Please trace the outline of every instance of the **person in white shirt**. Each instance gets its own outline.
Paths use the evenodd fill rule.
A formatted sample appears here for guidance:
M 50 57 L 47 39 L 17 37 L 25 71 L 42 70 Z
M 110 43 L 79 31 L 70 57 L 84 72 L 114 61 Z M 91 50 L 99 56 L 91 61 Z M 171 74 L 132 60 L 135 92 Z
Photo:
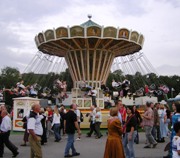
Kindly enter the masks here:
M 127 96 L 128 94 L 128 92 L 130 88 L 130 81 L 126 79 L 125 79 L 122 84 L 123 94 L 123 96 Z
M 17 88 L 25 89 L 23 88 L 25 88 L 24 83 L 24 81 L 22 80 L 16 84 Z
M 180 122 L 176 122 L 178 123 L 175 123 L 173 129 L 174 127 L 174 131 L 176 132 L 176 134 L 173 138 L 172 143 L 172 158 L 180 158 Z
M 122 117 L 122 116 L 120 112 L 121 107 L 122 103 L 121 99 L 120 101 L 119 99 L 115 104 L 115 105 L 118 109 L 118 117 L 122 125 L 123 122 Z
M 94 105 L 93 105 L 89 108 L 91 109 L 91 113 L 86 116 L 90 115 L 89 116 L 90 127 L 90 131 L 87 133 L 87 137 L 91 137 L 91 136 L 93 132 L 93 130 L 96 134 L 97 136 L 97 133 L 95 129 L 95 119 L 96 113 L 96 109 Z
M 66 111 L 66 110 L 63 104 L 61 104 L 60 110 L 59 110 L 61 118 L 60 121 L 60 135 L 62 130 L 63 136 L 65 134 L 64 127 L 64 122 Z
M 92 90 L 91 89 L 92 101 L 92 105 L 96 105 L 95 106 L 97 105 L 96 102 L 97 91 L 94 86 Z
M 161 104 L 160 107 L 159 111 L 158 109 L 159 120 L 160 132 L 161 142 L 165 142 L 165 138 L 166 138 L 168 133 L 167 133 L 166 129 L 165 122 L 166 111 L 164 110 L 165 108 L 163 104 Z
M 79 127 L 80 128 L 81 119 L 80 121 L 81 114 L 80 109 L 79 111 L 78 106 L 76 106 L 76 110 L 74 112 L 76 113 L 77 117 L 77 119 Z M 80 137 L 80 136 L 75 140 L 81 140 Z
M 80 118 L 80 114 L 81 116 L 80 111 L 77 107 L 76 110 L 74 112 L 76 113 L 77 117 L 77 119 L 79 127 L 80 129 L 80 122 L 81 124 Z
M 95 122 L 95 129 L 97 133 L 96 139 L 98 139 L 102 137 L 103 136 L 100 131 L 100 126 L 102 122 L 102 115 L 101 110 L 98 106 L 96 109 Z
M 31 158 L 42 158 L 41 140 L 41 137 L 43 133 L 43 130 L 41 122 L 42 117 L 39 114 L 41 107 L 39 104 L 34 104 L 32 107 L 32 111 L 30 113 L 29 120 L 28 118 L 27 128 L 29 132 L 29 142 L 31 149 Z
M 109 94 L 105 94 L 104 98 L 104 102 L 105 108 L 107 108 L 111 107 L 111 101 L 110 103 L 111 98 L 110 98 Z
M 4 143 L 8 149 L 13 153 L 13 156 L 11 157 L 15 157 L 19 154 L 18 149 L 9 139 L 11 129 L 11 125 L 12 127 L 10 116 L 9 118 L 7 110 L 3 110 L 1 113 L 2 121 L 0 129 L 0 157 L 3 157 L 4 151 Z
M 54 111 L 52 125 L 51 125 L 53 129 L 55 137 L 55 142 L 59 142 L 61 140 L 60 127 L 60 121 L 61 117 L 57 106 L 55 106 Z
M 122 86 L 121 85 L 121 83 L 120 82 L 116 82 L 114 79 L 112 82 L 112 87 L 115 88 Z

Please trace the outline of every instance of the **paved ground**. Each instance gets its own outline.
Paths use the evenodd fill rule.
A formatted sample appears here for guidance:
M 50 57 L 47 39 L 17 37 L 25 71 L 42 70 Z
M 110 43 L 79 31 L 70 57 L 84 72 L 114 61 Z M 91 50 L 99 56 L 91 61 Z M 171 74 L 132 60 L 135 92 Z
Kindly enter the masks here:
M 77 151 L 81 153 L 81 155 L 77 157 L 82 158 L 103 158 L 103 155 L 107 136 L 104 135 L 101 139 L 95 139 L 94 137 L 88 138 L 85 137 L 85 133 L 84 135 L 83 133 L 81 141 L 76 141 L 75 144 Z M 144 132 L 140 133 L 140 141 L 139 145 L 135 144 L 135 153 L 137 158 L 161 158 L 165 155 L 168 154 L 163 151 L 163 150 L 166 144 L 167 143 L 159 143 L 155 149 L 145 149 L 143 148 L 145 144 L 145 137 Z M 66 142 L 66 138 L 67 137 L 63 136 L 61 142 L 57 143 L 54 142 L 54 138 L 52 135 L 49 139 L 47 144 L 42 147 L 43 153 L 43 158 L 63 158 L 64 154 L 64 150 Z M 18 157 L 21 158 L 28 158 L 30 154 L 30 146 L 22 147 L 20 145 L 22 142 L 23 135 L 21 134 L 12 134 L 10 137 L 13 143 L 17 145 L 20 153 Z M 5 151 L 4 158 L 10 158 L 12 154 L 11 153 L 6 147 Z M 165 141 L 168 142 L 168 139 Z

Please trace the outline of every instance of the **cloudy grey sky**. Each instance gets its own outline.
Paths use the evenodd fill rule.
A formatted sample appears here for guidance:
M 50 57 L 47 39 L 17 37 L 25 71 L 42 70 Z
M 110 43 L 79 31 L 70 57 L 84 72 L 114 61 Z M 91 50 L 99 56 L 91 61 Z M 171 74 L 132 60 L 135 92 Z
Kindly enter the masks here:
M 68 26 L 78 25 L 88 20 L 87 15 L 92 14 L 92 20 L 101 25 L 119 27 L 125 27 L 129 29 L 135 30 L 141 33 L 145 36 L 145 41 L 142 53 L 143 51 L 155 68 L 165 68 L 164 65 L 172 66 L 172 68 L 180 69 L 180 0 L 102 0 L 104 1 L 96 0 L 92 0 L 88 1 L 84 0 L 24 0 L 0 0 L 0 68 L 7 66 L 12 66 L 17 68 L 22 72 L 37 52 L 37 49 L 34 42 L 35 35 L 50 28 L 55 28 L 61 26 Z M 164 71 L 164 74 L 171 74 L 171 69 L 167 71 Z M 176 71 L 177 75 L 180 75 L 180 71 Z

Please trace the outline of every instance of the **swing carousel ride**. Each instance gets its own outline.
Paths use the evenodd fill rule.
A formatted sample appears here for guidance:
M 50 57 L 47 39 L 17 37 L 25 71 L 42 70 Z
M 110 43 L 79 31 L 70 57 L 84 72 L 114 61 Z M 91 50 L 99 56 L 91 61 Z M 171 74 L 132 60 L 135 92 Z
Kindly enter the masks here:
M 52 56 L 64 57 L 67 64 L 74 84 L 72 91 L 72 103 L 78 104 L 79 108 L 84 109 L 91 106 L 89 105 L 95 104 L 100 107 L 104 109 L 104 92 L 101 87 L 105 83 L 107 79 L 113 62 L 116 57 L 129 55 L 138 52 L 142 49 L 144 40 L 144 36 L 136 31 L 132 31 L 125 28 L 103 27 L 96 23 L 91 20 L 91 16 L 89 16 L 89 20 L 83 24 L 71 27 L 59 27 L 56 29 L 49 29 L 44 32 L 40 32 L 35 38 L 36 45 L 39 51 L 45 54 Z M 91 98 L 87 97 L 88 96 L 91 89 L 95 89 L 96 97 L 95 103 Z M 122 84 L 123 89 L 128 89 L 128 81 Z M 88 93 L 84 93 L 85 90 Z
M 43 74 L 51 72 L 58 73 L 64 72 L 68 68 L 73 81 L 72 96 L 72 103 L 77 103 L 80 109 L 88 109 L 93 104 L 95 104 L 103 109 L 106 103 L 105 98 L 110 96 L 111 99 L 125 98 L 131 94 L 132 95 L 141 96 L 145 94 L 149 96 L 167 94 L 169 90 L 168 87 L 163 84 L 157 88 L 155 84 L 148 85 L 144 84 L 146 86 L 138 89 L 134 92 L 131 92 L 130 87 L 130 82 L 125 78 L 121 82 L 113 80 L 112 85 L 113 91 L 110 92 L 108 87 L 105 84 L 107 80 L 109 73 L 121 69 L 124 75 L 139 73 L 144 74 L 157 73 L 143 52 L 139 52 L 143 48 L 144 40 L 144 36 L 136 31 L 125 28 L 117 28 L 110 26 L 104 27 L 92 21 L 90 16 L 88 16 L 89 20 L 83 24 L 70 27 L 59 27 L 55 29 L 49 29 L 43 32 L 38 33 L 35 37 L 35 41 L 38 51 L 30 63 L 25 70 L 25 73 L 33 72 L 35 73 Z M 67 98 L 66 91 L 67 84 L 66 81 L 61 81 L 58 79 L 52 83 L 59 92 L 57 96 L 60 100 Z M 36 83 L 30 87 L 30 94 L 36 96 L 38 90 L 42 89 L 41 85 Z M 43 90 L 43 95 L 50 95 L 51 89 L 46 86 Z M 21 82 L 18 86 L 20 90 L 19 91 L 23 89 L 23 85 Z M 93 90 L 97 99 L 93 100 Z

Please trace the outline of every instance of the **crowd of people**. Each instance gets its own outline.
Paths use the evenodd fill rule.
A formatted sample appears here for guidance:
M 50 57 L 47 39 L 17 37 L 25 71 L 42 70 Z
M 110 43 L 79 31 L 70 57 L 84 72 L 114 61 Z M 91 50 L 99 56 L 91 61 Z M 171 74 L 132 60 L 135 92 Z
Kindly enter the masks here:
M 151 84 L 150 86 L 146 85 L 143 87 L 139 89 L 132 93 L 130 81 L 126 79 L 125 78 L 122 82 L 116 81 L 113 78 L 111 85 L 111 87 L 107 87 L 103 81 L 101 83 L 100 88 L 101 89 L 97 90 L 97 87 L 90 86 L 86 81 L 82 81 L 79 83 L 79 87 L 81 91 L 84 91 L 84 98 L 89 97 L 93 98 L 92 99 L 92 104 L 97 106 L 96 99 L 99 95 L 99 90 L 102 90 L 104 94 L 103 96 L 105 108 L 107 109 L 111 107 L 114 103 L 113 100 L 117 100 L 121 98 L 129 96 L 130 98 L 133 96 L 163 96 L 162 98 L 166 100 L 167 99 L 167 95 L 169 92 L 169 88 L 165 85 L 161 85 L 157 87 L 155 84 Z M 67 92 L 67 85 L 66 81 L 65 81 L 57 79 L 53 82 L 53 90 L 47 87 L 42 88 L 38 83 L 33 83 L 35 84 L 25 86 L 23 80 L 19 81 L 15 86 L 10 89 L 8 89 L 0 90 L 0 101 L 3 101 L 3 97 L 4 91 L 13 96 L 12 98 L 18 97 L 22 97 L 27 96 L 31 97 L 46 98 L 52 100 L 58 99 L 61 104 L 68 96 L 66 90 Z
M 158 86 L 154 84 L 149 85 L 151 86 L 145 85 L 143 85 L 145 86 L 138 89 L 133 92 L 131 86 L 130 81 L 126 79 L 125 78 L 122 82 L 116 81 L 113 78 L 111 85 L 111 87 L 107 87 L 103 81 L 101 83 L 100 89 L 103 91 L 104 95 L 104 100 L 105 108 L 109 108 L 111 107 L 113 103 L 112 100 L 117 100 L 120 98 L 126 97 L 129 96 L 130 98 L 134 96 L 139 96 L 137 97 L 143 96 L 147 96 L 151 97 L 152 96 L 161 97 L 161 98 L 166 100 L 167 99 L 167 95 L 169 92 L 170 91 L 168 87 L 167 86 L 162 84 Z M 92 104 L 95 105 L 96 105 L 96 101 L 95 99 L 97 95 L 97 91 L 95 87 L 90 86 L 86 81 L 82 81 L 79 85 L 79 88 L 86 93 L 84 93 L 84 97 L 92 97 Z
M 104 158 L 111 158 L 112 156 L 116 158 L 120 157 L 133 158 L 135 157 L 134 146 L 134 142 L 138 143 L 137 139 L 138 135 L 138 126 L 144 129 L 146 138 L 146 144 L 143 148 L 155 148 L 160 143 L 164 143 L 166 138 L 170 137 L 170 143 L 168 143 L 169 148 L 167 147 L 169 151 L 168 155 L 163 157 L 168 158 L 176 158 L 180 157 L 180 144 L 178 144 L 180 141 L 179 133 L 180 131 L 180 126 L 178 126 L 180 122 L 180 103 L 172 104 L 173 112 L 170 111 L 167 105 L 166 106 L 157 102 L 155 105 L 151 102 L 146 102 L 145 110 L 144 114 L 140 115 L 135 107 L 126 107 L 126 113 L 123 105 L 121 101 L 118 101 L 115 108 L 111 108 L 110 113 L 110 117 L 108 120 L 108 136 L 105 149 Z M 167 127 L 171 125 L 171 130 Z M 125 121 L 122 119 L 125 115 Z
M 24 85 L 24 80 L 19 81 L 16 85 L 9 89 L 6 89 L 0 90 L 0 101 L 4 101 L 4 97 L 3 96 L 4 92 L 5 92 L 10 95 L 14 97 L 12 98 L 20 97 L 24 97 L 28 96 L 30 97 L 47 98 L 57 98 L 61 102 L 67 98 L 68 98 L 68 96 L 66 92 L 67 90 L 67 85 L 66 81 L 61 81 L 58 79 L 54 81 L 53 86 L 53 94 L 51 89 L 47 87 L 42 87 L 37 83 L 35 83 L 31 85 Z
M 102 89 L 106 92 L 105 93 L 111 94 L 113 97 L 113 92 L 114 92 L 115 97 L 119 98 L 119 97 L 123 98 L 121 97 L 131 96 L 132 94 L 138 96 L 163 96 L 163 98 L 167 99 L 167 94 L 168 94 L 170 90 L 169 89 L 166 85 L 161 84 L 158 86 L 154 84 L 152 84 L 148 86 L 147 84 L 142 87 L 138 89 L 133 92 L 131 90 L 130 85 L 130 81 L 126 79 L 122 82 L 116 81 L 113 78 L 112 82 L 112 85 L 113 91 L 112 93 L 109 89 L 109 88 L 104 85 L 102 85 Z M 117 94 L 115 93 L 116 91 L 117 93 Z
M 146 102 L 144 114 L 140 114 L 136 107 L 137 106 L 127 106 L 123 105 L 121 99 L 115 102 L 115 106 L 110 109 L 109 113 L 109 117 L 107 121 L 107 129 L 108 127 L 106 146 L 105 144 L 104 158 L 120 158 L 118 157 L 134 158 L 135 156 L 134 143 L 138 144 L 139 140 L 138 129 L 143 128 L 146 138 L 144 149 L 155 148 L 160 143 L 164 143 L 167 138 L 170 138 L 169 152 L 166 157 L 180 157 L 180 128 L 179 124 L 180 120 L 180 104 L 176 103 L 172 104 L 173 113 L 170 110 L 167 104 Z M 81 140 L 81 123 L 82 119 L 81 112 L 76 104 L 71 104 L 68 112 L 63 105 L 54 107 L 54 109 L 50 106 L 43 108 L 38 104 L 34 104 L 31 110 L 24 117 L 22 121 L 24 122 L 23 128 L 25 129 L 22 146 L 26 146 L 28 142 L 31 150 L 31 158 L 42 158 L 43 156 L 41 146 L 47 143 L 49 137 L 53 135 L 55 143 L 60 142 L 62 138 L 61 137 L 66 134 L 67 138 L 67 143 L 64 152 L 64 157 L 71 157 L 81 155 L 76 150 L 74 143 L 75 140 Z M 11 151 L 14 158 L 19 154 L 18 149 L 9 139 L 12 124 L 10 117 L 5 106 L 1 106 L 0 109 L 0 157 L 3 157 L 4 151 L 4 144 Z M 86 136 L 91 138 L 94 134 L 96 139 L 101 139 L 102 135 L 101 131 L 102 115 L 101 109 L 95 105 L 90 106 L 91 112 L 86 114 L 89 119 L 90 129 Z M 70 155 L 70 148 L 72 152 Z M 75 138 L 76 134 L 78 138 Z
M 170 90 L 169 89 L 166 85 L 161 84 L 158 86 L 154 84 L 149 85 L 151 86 L 145 85 L 144 87 L 137 90 L 136 90 L 135 94 L 138 96 L 145 96 L 143 95 L 151 97 L 152 96 L 163 96 L 163 97 L 166 101 L 167 97 L 167 93 L 168 94 Z
M 68 96 L 66 92 L 67 90 L 67 85 L 66 81 L 61 80 L 63 81 L 61 81 L 58 79 L 54 81 L 53 89 L 54 87 L 55 91 L 56 89 L 58 93 L 57 98 L 61 101 L 65 99 L 66 98 L 68 98 Z

